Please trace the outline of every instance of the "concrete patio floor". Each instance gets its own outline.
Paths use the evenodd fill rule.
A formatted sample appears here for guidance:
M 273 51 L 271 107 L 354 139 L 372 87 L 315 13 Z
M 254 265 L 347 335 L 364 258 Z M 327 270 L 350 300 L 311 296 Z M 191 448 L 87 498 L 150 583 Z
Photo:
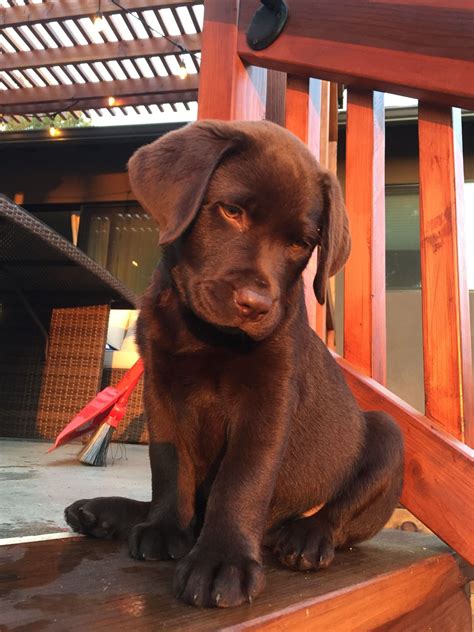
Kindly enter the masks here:
M 63 517 L 64 508 L 76 499 L 110 495 L 121 495 L 143 500 L 150 499 L 151 487 L 147 445 L 112 444 L 109 450 L 107 467 L 93 467 L 82 465 L 76 458 L 81 445 L 73 442 L 51 453 L 46 453 L 52 442 L 2 439 L 0 443 L 0 539 L 70 531 Z

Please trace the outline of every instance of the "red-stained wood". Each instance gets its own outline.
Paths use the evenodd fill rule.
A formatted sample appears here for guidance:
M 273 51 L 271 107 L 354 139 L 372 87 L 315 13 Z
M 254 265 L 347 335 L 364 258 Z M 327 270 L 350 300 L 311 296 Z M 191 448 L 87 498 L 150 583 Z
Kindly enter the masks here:
M 319 152 L 319 161 L 324 168 L 329 168 L 329 132 L 330 110 L 330 84 L 326 81 L 320 81 L 321 91 L 320 129 Z M 316 330 L 318 334 L 326 343 L 328 342 L 327 333 L 327 295 L 326 302 L 323 306 L 316 302 Z M 328 284 L 328 292 L 330 286 Z
M 454 560 L 446 556 L 411 566 L 398 572 L 380 577 L 375 581 L 364 582 L 340 593 L 307 600 L 279 612 L 275 612 L 244 624 L 232 627 L 232 632 L 250 630 L 284 632 L 313 632 L 318 629 L 331 632 L 366 632 L 370 630 L 382 630 L 386 632 L 405 632 L 409 630 L 450 630 L 460 632 L 470 632 L 471 620 L 469 602 L 462 588 L 463 578 Z M 414 627 L 409 626 L 410 620 Z
M 271 70 L 267 72 L 267 85 L 266 104 L 265 119 L 273 122 L 284 127 L 285 125 L 285 99 L 287 76 L 286 74 L 278 71 Z
M 346 204 L 349 216 L 352 241 L 351 254 L 345 268 L 344 297 L 344 357 L 361 371 L 384 384 L 386 376 L 385 272 L 385 252 L 384 133 L 384 107 L 382 94 L 363 91 L 348 90 L 346 145 Z
M 282 34 L 271 46 L 262 51 L 253 51 L 247 46 L 245 33 L 257 7 L 254 0 L 240 0 L 238 50 L 243 59 L 250 63 L 305 76 L 315 76 L 340 83 L 399 94 L 474 109 L 474 81 L 468 80 L 474 76 L 474 12 L 472 0 L 451 2 L 444 0 L 417 0 L 401 3 L 397 0 L 385 0 L 381 3 L 370 0 L 319 0 L 316 5 L 314 0 L 301 0 L 289 2 L 290 18 Z
M 426 414 L 457 438 L 464 439 L 473 445 L 473 428 L 471 338 L 467 281 L 465 273 L 465 239 L 463 197 L 464 180 L 463 169 L 461 119 L 459 110 L 419 103 L 420 208 L 424 366 Z
M 308 146 L 319 161 L 322 144 L 321 127 L 321 81 L 314 79 L 292 75 L 287 75 L 285 106 L 285 127 L 303 141 Z M 305 289 L 305 298 L 310 326 L 315 330 L 322 339 L 326 340 L 325 308 L 316 302 L 313 287 L 313 283 L 317 268 L 317 250 L 312 256 L 303 274 Z
M 238 0 L 206 0 L 204 27 L 202 37 L 202 60 L 199 86 L 198 119 L 247 120 L 258 120 L 264 118 L 266 101 L 266 69 L 248 66 L 237 56 L 237 22 Z
M 474 451 L 470 448 L 442 430 L 435 428 L 430 420 L 374 380 L 361 374 L 342 358 L 335 356 L 342 369 L 346 379 L 362 410 L 382 410 L 393 416 L 403 432 L 405 444 L 405 459 L 404 486 L 401 501 L 411 512 L 470 563 L 474 563 L 474 540 L 472 536 L 474 520 Z
M 367 632 L 371 630 L 397 631 L 469 632 L 469 603 L 463 591 L 467 578 L 448 549 L 436 537 L 390 530 L 385 530 L 373 539 L 350 549 L 338 551 L 330 569 L 315 573 L 293 572 L 277 563 L 273 556 L 265 556 L 266 586 L 262 594 L 251 603 L 234 608 L 193 608 L 175 599 L 172 588 L 176 562 L 168 561 L 142 563 L 129 557 L 124 542 L 80 537 L 0 546 L 2 607 L 0 629 L 7 630 L 97 632 L 116 629 L 122 632 L 149 632 L 153 630 L 208 632 L 227 630 L 263 629 L 300 631 L 311 630 L 334 632 Z

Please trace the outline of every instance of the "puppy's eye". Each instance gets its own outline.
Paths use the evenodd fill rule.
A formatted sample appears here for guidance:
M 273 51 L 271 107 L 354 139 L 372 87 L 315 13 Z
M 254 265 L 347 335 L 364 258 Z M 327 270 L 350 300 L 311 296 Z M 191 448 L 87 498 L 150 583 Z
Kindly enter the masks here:
M 249 224 L 248 218 L 245 211 L 241 207 L 227 204 L 219 203 L 218 208 L 221 214 L 227 222 L 240 231 L 244 231 L 248 228 Z
M 245 212 L 240 208 L 235 206 L 223 204 L 220 204 L 219 207 L 223 215 L 229 219 L 236 220 L 240 220 Z
M 312 247 L 312 245 L 309 241 L 302 239 L 304 240 L 299 240 L 292 242 L 288 245 L 288 249 L 291 254 L 300 255 L 306 254 Z

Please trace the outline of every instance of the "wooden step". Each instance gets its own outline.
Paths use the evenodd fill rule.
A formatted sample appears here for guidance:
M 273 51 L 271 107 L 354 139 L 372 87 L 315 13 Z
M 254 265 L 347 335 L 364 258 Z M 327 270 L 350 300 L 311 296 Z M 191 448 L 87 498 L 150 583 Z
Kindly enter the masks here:
M 465 588 L 467 580 L 466 571 L 446 546 L 433 536 L 386 530 L 371 541 L 337 555 L 334 563 L 328 570 L 306 573 L 292 572 L 276 564 L 270 557 L 267 561 L 267 585 L 264 593 L 252 604 L 229 610 L 192 608 L 176 601 L 171 591 L 174 562 L 137 562 L 128 557 L 125 547 L 119 543 L 82 538 L 61 539 L 0 547 L 0 630 L 58 630 L 79 631 L 114 630 L 137 632 L 147 630 L 289 630 L 293 631 L 320 630 L 327 632 L 367 632 L 371 630 L 470 632 L 470 607 Z

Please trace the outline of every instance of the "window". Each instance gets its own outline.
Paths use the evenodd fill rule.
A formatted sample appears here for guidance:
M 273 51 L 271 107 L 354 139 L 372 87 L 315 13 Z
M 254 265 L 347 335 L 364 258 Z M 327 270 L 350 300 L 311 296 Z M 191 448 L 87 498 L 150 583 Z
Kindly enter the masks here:
M 79 234 L 79 246 L 94 260 L 107 269 L 123 283 L 138 294 L 142 293 L 148 284 L 152 273 L 160 257 L 158 230 L 156 223 L 137 204 L 108 205 L 84 205 L 81 209 L 81 220 Z
M 386 189 L 386 285 L 387 289 L 419 289 L 421 285 L 419 205 L 419 193 L 418 185 L 388 185 Z M 474 182 L 467 182 L 465 186 L 465 224 L 464 229 L 468 245 L 474 236 Z M 474 252 L 472 248 L 466 248 L 468 289 L 474 290 Z
M 420 249 L 419 205 L 418 186 L 387 186 L 386 191 L 386 285 L 387 289 L 415 289 L 421 287 Z

